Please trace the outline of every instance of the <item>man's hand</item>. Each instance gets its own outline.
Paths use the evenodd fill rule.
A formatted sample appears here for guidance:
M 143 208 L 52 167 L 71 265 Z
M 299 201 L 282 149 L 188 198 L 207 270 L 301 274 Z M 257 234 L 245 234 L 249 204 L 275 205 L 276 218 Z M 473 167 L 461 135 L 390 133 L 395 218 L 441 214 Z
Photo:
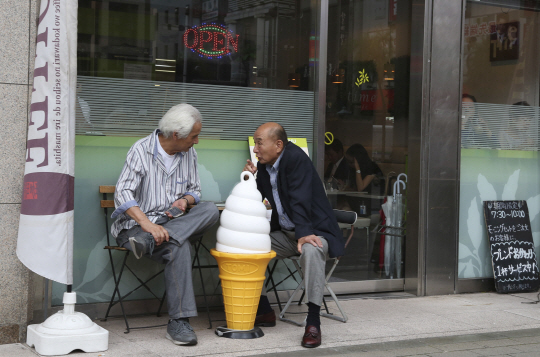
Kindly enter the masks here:
M 302 246 L 307 243 L 309 243 L 316 247 L 321 247 L 322 249 L 323 245 L 322 242 L 318 236 L 314 235 L 308 235 L 310 236 L 305 236 L 299 239 L 298 240 L 297 248 L 300 254 L 302 253 Z
M 153 223 L 149 220 L 142 224 L 141 223 L 141 228 L 146 232 L 151 233 L 154 238 L 156 242 L 156 245 L 160 245 L 165 241 L 169 242 L 169 235 L 167 230 L 161 226 Z
M 181 199 L 175 201 L 172 205 L 173 207 L 177 207 L 184 212 L 185 212 L 188 206 L 188 203 L 187 198 L 182 197 Z M 174 217 L 167 211 L 165 212 L 168 217 L 172 219 Z
M 248 171 L 254 174 L 257 172 L 257 167 L 252 161 L 248 159 L 247 162 L 247 163 L 244 168 L 243 171 Z

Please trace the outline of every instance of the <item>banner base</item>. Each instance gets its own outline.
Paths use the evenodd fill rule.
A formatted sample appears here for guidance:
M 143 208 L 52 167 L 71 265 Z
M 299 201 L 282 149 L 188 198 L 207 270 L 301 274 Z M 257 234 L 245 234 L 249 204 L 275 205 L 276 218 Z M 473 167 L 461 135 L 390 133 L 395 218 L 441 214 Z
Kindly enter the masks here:
M 74 311 L 76 300 L 76 293 L 70 292 L 66 292 L 63 297 L 64 309 L 49 317 L 46 321 L 41 324 L 29 325 L 27 331 L 27 344 L 31 347 L 35 347 L 36 352 L 44 356 L 68 354 L 74 350 L 79 349 L 85 352 L 100 352 L 108 349 L 108 331 L 99 326 L 90 320 L 85 314 Z

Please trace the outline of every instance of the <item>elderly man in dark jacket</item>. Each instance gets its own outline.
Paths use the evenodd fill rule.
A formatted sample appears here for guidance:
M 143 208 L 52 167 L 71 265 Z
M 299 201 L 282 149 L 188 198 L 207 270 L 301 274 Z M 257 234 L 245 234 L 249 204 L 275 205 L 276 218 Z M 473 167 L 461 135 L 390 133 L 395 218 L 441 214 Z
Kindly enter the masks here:
M 254 150 L 258 159 L 257 167 L 249 159 L 244 169 L 253 173 L 258 171 L 257 186 L 263 197 L 269 201 L 272 207 L 271 228 L 272 249 L 276 251 L 278 259 L 298 255 L 304 272 L 306 291 L 308 302 L 308 313 L 305 332 L 302 341 L 303 347 L 318 347 L 321 343 L 320 316 L 320 307 L 322 303 L 325 281 L 325 268 L 327 253 L 332 258 L 343 254 L 344 242 L 331 207 L 325 193 L 323 185 L 311 161 L 301 148 L 288 141 L 286 133 L 282 126 L 276 123 L 265 123 L 258 128 L 254 136 L 255 146 Z M 255 323 L 260 326 L 274 326 L 276 317 L 263 290 Z

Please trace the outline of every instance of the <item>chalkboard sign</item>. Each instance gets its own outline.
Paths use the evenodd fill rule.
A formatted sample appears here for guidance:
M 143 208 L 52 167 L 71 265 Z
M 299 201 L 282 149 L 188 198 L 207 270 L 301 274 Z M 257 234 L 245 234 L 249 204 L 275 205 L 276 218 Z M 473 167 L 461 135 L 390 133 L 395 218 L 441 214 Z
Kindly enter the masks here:
M 538 267 L 533 242 L 528 209 L 526 201 L 484 201 L 484 215 L 490 244 L 496 291 L 500 293 L 508 293 L 530 291 L 537 291 L 539 286 Z

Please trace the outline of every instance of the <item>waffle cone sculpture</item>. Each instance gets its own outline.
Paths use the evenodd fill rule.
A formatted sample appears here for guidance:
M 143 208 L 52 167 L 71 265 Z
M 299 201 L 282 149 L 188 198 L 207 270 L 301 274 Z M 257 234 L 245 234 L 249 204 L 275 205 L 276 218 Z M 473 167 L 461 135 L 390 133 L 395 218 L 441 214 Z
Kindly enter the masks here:
M 222 213 L 217 235 L 216 249 L 212 249 L 211 253 L 218 262 L 228 328 L 234 330 L 249 330 L 253 329 L 257 309 L 268 263 L 277 254 L 271 250 L 270 231 L 270 225 L 266 217 L 266 208 L 262 202 L 262 197 L 257 189 L 255 179 L 250 172 L 242 172 L 241 177 L 241 182 L 235 186 L 231 194 L 226 200 L 225 209 Z

